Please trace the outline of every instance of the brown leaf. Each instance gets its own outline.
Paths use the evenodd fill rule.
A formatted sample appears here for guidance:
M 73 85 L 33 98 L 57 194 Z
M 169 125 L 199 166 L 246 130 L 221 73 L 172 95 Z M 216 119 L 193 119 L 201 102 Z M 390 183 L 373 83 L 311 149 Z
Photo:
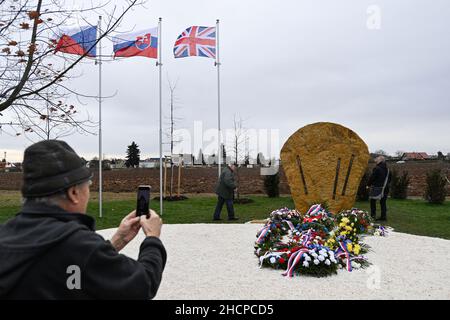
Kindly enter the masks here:
M 3 48 L 1 51 L 7 54 L 10 54 L 11 53 L 10 48 L 6 47 L 7 48 Z
M 39 17 L 40 15 L 38 11 L 30 11 L 29 10 L 28 15 L 30 19 L 35 19 Z
M 17 45 L 19 43 L 16 41 L 12 40 L 10 41 L 9 41 L 8 45 L 13 46 Z
M 21 57 L 25 56 L 25 55 L 24 51 L 20 50 L 18 51 L 17 52 L 17 56 Z
M 20 24 L 20 27 L 23 29 L 28 30 L 30 26 L 28 23 L 23 22 L 23 23 Z
M 30 53 L 34 53 L 36 50 L 36 45 L 34 44 L 30 44 L 27 50 L 29 54 Z

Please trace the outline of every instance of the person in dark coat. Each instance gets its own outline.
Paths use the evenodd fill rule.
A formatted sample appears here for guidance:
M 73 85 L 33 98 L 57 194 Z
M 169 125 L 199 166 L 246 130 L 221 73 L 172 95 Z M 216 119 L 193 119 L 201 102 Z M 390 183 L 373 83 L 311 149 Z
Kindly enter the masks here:
M 235 216 L 233 204 L 234 192 L 237 186 L 234 177 L 235 165 L 231 165 L 225 167 L 221 173 L 220 178 L 215 191 L 218 196 L 218 201 L 214 213 L 213 220 L 221 220 L 220 216 L 224 203 L 226 204 L 228 213 L 228 220 L 239 220 Z
M 37 142 L 25 150 L 23 169 L 24 180 L 22 190 L 24 201 L 22 209 L 16 216 L 0 226 L 0 299 L 152 299 L 158 291 L 166 261 L 166 251 L 159 237 L 161 229 L 162 221 L 155 212 L 151 211 L 150 218 L 136 216 L 134 211 L 125 217 L 110 241 L 105 241 L 95 230 L 95 219 L 85 214 L 90 195 L 89 187 L 92 174 L 72 148 L 66 142 L 55 140 Z M 141 227 L 146 236 L 141 244 L 138 259 L 134 260 L 118 252 L 137 235 Z
M 388 179 L 383 194 L 382 198 L 380 200 L 381 213 L 381 217 L 376 220 L 381 221 L 387 221 L 387 208 L 386 204 L 389 191 L 389 187 L 391 179 L 391 175 L 387 167 L 385 159 L 383 156 L 380 156 L 375 159 L 376 166 L 373 169 L 372 173 L 367 183 L 368 187 L 383 187 L 385 183 L 386 177 L 389 173 Z M 371 213 L 372 218 L 376 218 L 376 199 L 370 199 Z

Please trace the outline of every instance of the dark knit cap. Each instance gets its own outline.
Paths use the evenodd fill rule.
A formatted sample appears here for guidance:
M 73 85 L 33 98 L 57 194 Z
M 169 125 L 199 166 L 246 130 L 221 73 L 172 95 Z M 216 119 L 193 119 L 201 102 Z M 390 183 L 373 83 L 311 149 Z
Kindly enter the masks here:
M 23 165 L 23 175 L 24 179 L 22 189 L 22 195 L 27 198 L 40 197 L 51 195 L 62 191 L 70 187 L 86 181 L 92 178 L 92 173 L 84 164 L 82 160 L 66 142 L 55 140 L 47 140 L 33 144 L 25 150 Z

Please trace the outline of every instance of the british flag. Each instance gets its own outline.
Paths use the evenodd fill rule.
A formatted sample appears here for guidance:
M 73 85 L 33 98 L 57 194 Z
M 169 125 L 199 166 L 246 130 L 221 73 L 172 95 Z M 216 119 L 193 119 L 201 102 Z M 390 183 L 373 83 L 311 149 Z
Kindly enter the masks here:
M 216 27 L 192 26 L 187 28 L 183 33 L 179 35 L 175 43 L 174 50 L 173 49 L 175 58 L 181 58 L 191 56 L 195 56 L 211 58 L 215 58 L 216 52 Z

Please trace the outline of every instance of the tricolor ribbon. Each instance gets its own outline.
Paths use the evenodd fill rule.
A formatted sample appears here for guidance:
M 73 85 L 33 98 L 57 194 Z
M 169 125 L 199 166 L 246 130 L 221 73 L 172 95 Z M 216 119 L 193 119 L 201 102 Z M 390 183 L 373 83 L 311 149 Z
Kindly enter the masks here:
M 308 245 L 311 241 L 311 229 L 309 229 L 307 233 L 303 235 L 302 240 L 302 245 L 305 247 L 309 246 Z
M 256 241 L 256 243 L 261 244 L 264 240 L 264 239 L 268 232 L 270 228 L 270 225 L 267 225 L 261 229 L 260 233 Z
M 307 213 L 307 215 L 313 215 L 317 214 L 321 209 L 322 211 L 322 208 L 320 204 L 316 204 L 312 206 L 311 206 Z
M 284 220 L 282 221 L 286 222 L 291 230 L 294 230 L 295 228 L 292 222 L 288 220 Z
M 295 267 L 299 262 L 304 253 L 307 253 L 309 250 L 305 248 L 303 248 L 293 253 L 289 259 L 286 271 L 281 275 L 286 276 L 292 277 L 293 275 L 294 269 Z
M 343 255 L 345 255 L 346 261 L 346 267 L 347 271 L 351 272 L 352 270 L 350 256 L 350 254 L 347 248 L 347 243 L 343 241 L 339 241 L 339 244 L 340 248 L 336 251 L 335 256 L 339 258 L 340 257 Z

